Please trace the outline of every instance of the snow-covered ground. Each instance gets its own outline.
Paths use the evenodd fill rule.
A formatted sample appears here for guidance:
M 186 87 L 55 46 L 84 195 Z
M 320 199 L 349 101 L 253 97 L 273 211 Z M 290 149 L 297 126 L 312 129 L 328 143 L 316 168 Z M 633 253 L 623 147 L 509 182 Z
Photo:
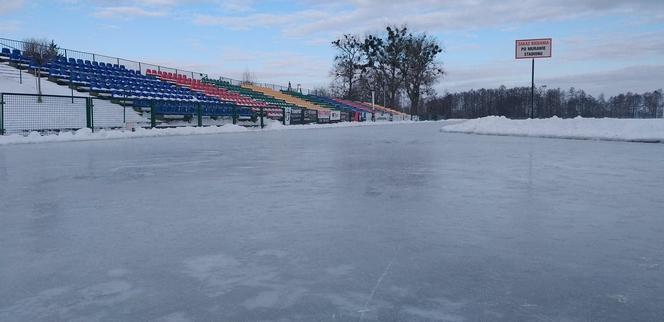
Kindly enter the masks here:
M 226 133 L 250 131 L 267 131 L 296 130 L 351 127 L 406 124 L 414 124 L 415 122 L 408 121 L 394 122 L 347 122 L 328 124 L 318 124 L 296 125 L 284 126 L 280 122 L 271 120 L 265 120 L 266 127 L 262 129 L 258 127 L 248 128 L 242 126 L 230 124 L 226 124 L 222 126 L 194 127 L 193 126 L 172 128 L 154 129 L 135 128 L 133 131 L 128 129 L 103 130 L 98 130 L 94 132 L 86 128 L 75 131 L 66 131 L 57 133 L 41 134 L 37 132 L 32 132 L 27 135 L 15 134 L 0 136 L 0 145 L 32 143 L 58 142 L 71 141 L 83 141 L 150 137 L 193 135 L 219 134 Z
M 0 92 L 5 93 L 37 94 L 37 84 L 36 77 L 24 70 L 22 72 L 22 84 L 19 80 L 18 76 L 19 70 L 10 66 L 5 62 L 0 63 Z M 43 94 L 52 95 L 62 95 L 67 96 L 72 94 L 71 89 L 66 86 L 62 86 L 49 81 L 43 76 L 41 84 Z M 74 96 L 89 97 L 91 96 L 86 93 L 80 93 L 74 90 Z
M 16 133 L 34 129 L 44 130 L 49 129 L 78 128 L 85 127 L 86 122 L 85 99 L 74 99 L 74 102 L 62 98 L 42 97 L 42 102 L 37 102 L 37 97 L 5 97 L 4 116 L 4 126 L 7 133 Z M 149 124 L 147 118 L 129 108 L 100 99 L 93 100 L 95 127 L 124 127 L 126 122 L 139 125 Z M 16 74 L 20 71 L 4 63 L 0 63 L 0 93 L 37 94 L 37 78 L 26 72 L 22 72 L 22 84 Z M 55 95 L 72 96 L 71 89 L 66 86 L 59 85 L 42 77 L 41 86 L 43 95 Z M 73 95 L 80 97 L 92 97 L 89 93 L 74 91 Z
M 526 321 L 660 321 L 664 313 L 664 194 L 664 145 L 439 133 L 439 122 L 401 125 L 302 131 L 247 131 L 222 135 L 182 136 L 0 147 L 0 321 Z
M 576 139 L 610 140 L 619 141 L 655 142 L 664 142 L 664 119 L 636 119 L 582 118 L 564 119 L 560 118 L 517 120 L 513 120 L 503 117 L 491 116 L 442 126 L 441 131 L 446 132 L 497 135 L 521 136 L 555 138 Z

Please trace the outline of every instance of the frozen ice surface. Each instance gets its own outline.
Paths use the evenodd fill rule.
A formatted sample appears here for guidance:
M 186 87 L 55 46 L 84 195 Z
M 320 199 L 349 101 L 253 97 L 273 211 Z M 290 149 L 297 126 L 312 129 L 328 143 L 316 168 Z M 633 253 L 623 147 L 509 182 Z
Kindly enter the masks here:
M 0 146 L 0 321 L 84 321 L 107 320 L 163 321 L 373 321 L 546 321 L 658 321 L 664 314 L 664 144 L 546 139 L 440 133 L 440 123 L 290 131 L 252 131 L 224 134 Z

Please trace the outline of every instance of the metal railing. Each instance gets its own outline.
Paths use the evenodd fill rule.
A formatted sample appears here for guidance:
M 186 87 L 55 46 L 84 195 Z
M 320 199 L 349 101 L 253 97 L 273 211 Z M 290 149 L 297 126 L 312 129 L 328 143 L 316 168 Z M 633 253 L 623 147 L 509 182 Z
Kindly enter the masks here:
M 116 65 L 124 65 L 127 69 L 138 70 L 144 75 L 148 69 L 182 75 L 199 80 L 210 76 L 206 73 L 196 72 L 178 68 L 170 67 L 138 61 L 125 59 L 116 57 L 81 51 L 63 48 L 58 48 L 59 55 L 67 59 L 71 58 L 103 63 Z M 23 41 L 8 39 L 4 38 L 0 38 L 0 47 L 6 47 L 4 48 L 23 50 L 25 42 Z M 256 85 L 277 90 L 288 90 L 287 86 L 265 83 L 254 82 Z M 226 81 L 233 85 L 243 85 L 243 81 L 225 77 L 218 77 L 219 80 Z M 311 93 L 311 91 L 303 89 L 303 92 Z
M 72 58 L 76 59 L 87 60 L 91 62 L 95 62 L 116 65 L 124 65 L 127 69 L 138 70 L 144 75 L 147 69 L 149 69 L 183 75 L 195 79 L 201 79 L 208 76 L 207 74 L 198 72 L 152 64 L 143 62 L 93 53 L 63 48 L 58 48 L 58 54 L 67 59 Z M 25 42 L 23 41 L 8 39 L 4 38 L 0 38 L 0 46 L 5 48 L 23 50 Z

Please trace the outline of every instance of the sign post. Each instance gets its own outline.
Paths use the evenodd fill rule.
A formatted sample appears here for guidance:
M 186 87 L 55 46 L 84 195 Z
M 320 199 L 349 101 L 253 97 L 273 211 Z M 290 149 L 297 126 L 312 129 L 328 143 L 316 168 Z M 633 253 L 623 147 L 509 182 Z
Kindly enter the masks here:
M 544 38 L 542 39 L 531 39 L 515 40 L 515 59 L 531 59 L 531 98 L 530 119 L 534 118 L 534 62 L 536 58 L 550 58 L 552 55 L 552 38 Z

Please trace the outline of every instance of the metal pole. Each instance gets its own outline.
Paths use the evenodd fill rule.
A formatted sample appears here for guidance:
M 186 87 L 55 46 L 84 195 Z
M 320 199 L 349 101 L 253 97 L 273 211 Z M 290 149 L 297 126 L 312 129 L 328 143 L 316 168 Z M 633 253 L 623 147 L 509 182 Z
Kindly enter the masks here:
M 260 107 L 260 123 L 261 129 L 264 128 L 264 108 L 262 107 Z
M 154 101 L 150 101 L 150 126 L 151 128 L 155 128 L 156 126 L 156 116 L 155 105 Z
M 70 66 L 69 88 L 70 87 L 71 91 L 71 95 L 72 105 L 74 102 L 74 95 L 73 78 L 73 72 Z
M 4 123 L 4 94 L 0 94 L 0 135 L 4 135 L 5 134 Z
M 91 108 L 92 110 L 91 103 L 91 98 L 86 98 L 86 127 L 92 129 L 92 117 Z
M 372 121 L 375 122 L 375 91 L 372 90 L 371 92 L 372 98 Z
M 531 78 L 531 104 L 530 117 L 531 119 L 534 118 L 534 61 L 535 61 L 533 57 L 532 61 Z
M 202 127 L 203 126 L 202 117 L 202 111 L 201 104 L 199 101 L 197 104 L 197 125 L 198 127 Z

